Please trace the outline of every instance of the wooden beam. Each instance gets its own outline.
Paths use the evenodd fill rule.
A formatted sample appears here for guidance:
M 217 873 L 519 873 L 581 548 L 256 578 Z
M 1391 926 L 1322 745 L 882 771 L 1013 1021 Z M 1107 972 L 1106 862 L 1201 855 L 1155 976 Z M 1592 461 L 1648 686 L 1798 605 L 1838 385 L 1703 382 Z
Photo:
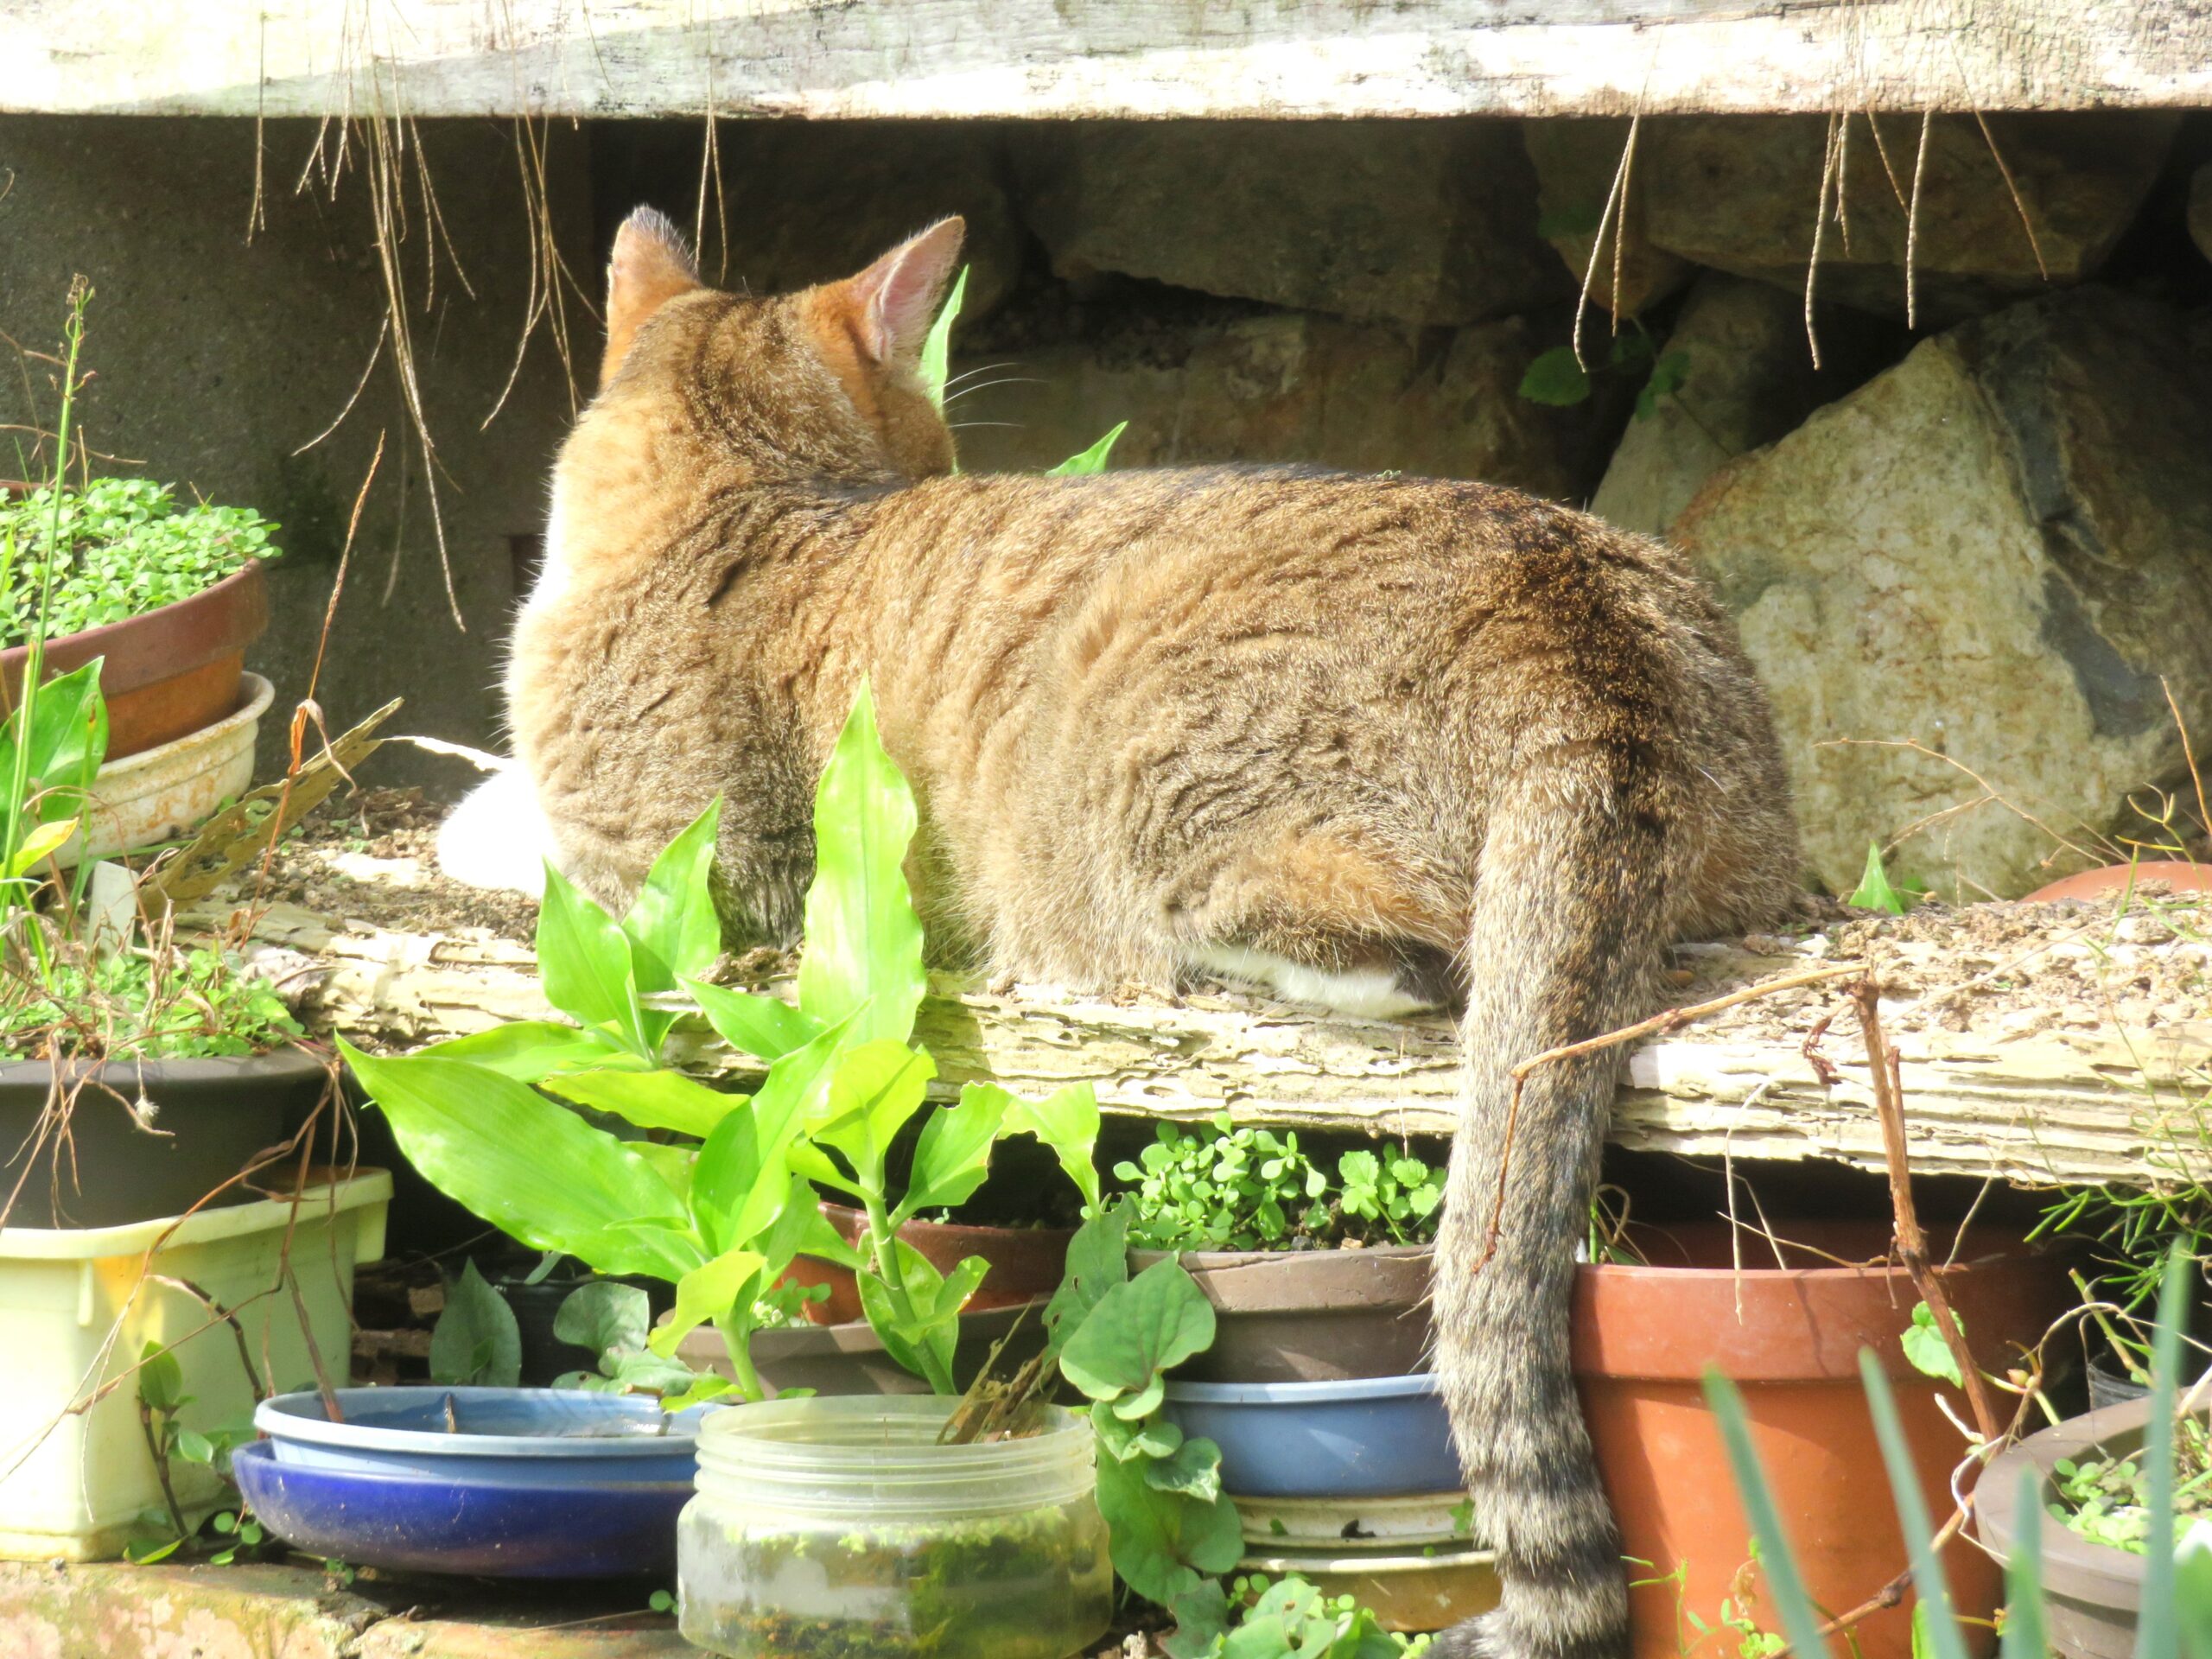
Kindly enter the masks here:
M 988 1077 L 1024 1092 L 1090 1078 L 1109 1111 L 1198 1122 L 1225 1109 L 1240 1121 L 1446 1135 L 1457 1124 L 1458 1046 L 1448 1021 L 1325 1019 L 1247 998 L 1217 995 L 1167 1001 L 996 995 L 947 980 L 923 1008 L 918 1036 L 938 1060 L 943 1090 Z M 1914 1168 L 2039 1185 L 2109 1182 L 2149 1186 L 2176 1177 L 2212 1178 L 2212 1154 L 2190 1103 L 2204 1098 L 2212 1021 L 2175 1022 L 2127 1041 L 2116 1030 L 2048 1030 L 2014 1036 L 1948 1028 L 1903 1002 L 1885 1007 L 1891 1041 L 1900 1052 Z M 1840 1019 L 1818 1051 L 1836 1075 L 1826 1083 L 1798 1035 L 1764 1037 L 1688 1029 L 1635 1049 L 1612 1135 L 1623 1146 L 1709 1157 L 1834 1160 L 1878 1172 L 1885 1163 L 1861 1049 L 1850 1021 Z M 528 948 L 495 938 L 393 932 L 278 905 L 261 919 L 255 946 L 281 969 L 320 976 L 312 1019 L 359 1042 L 399 1049 L 547 1011 Z M 1777 953 L 1700 946 L 1696 988 L 1681 990 L 1685 1002 L 1806 965 Z M 714 1045 L 699 1045 L 683 1060 L 708 1074 L 747 1075 L 753 1064 Z M 1828 987 L 1793 993 L 1802 1025 L 1836 995 Z
M 2212 105 L 2212 9 L 2199 0 L 204 0 L 160 7 L 133 0 L 21 0 L 0 10 L 0 111 L 229 115 L 698 115 L 831 118 L 1272 118 L 2136 107 Z

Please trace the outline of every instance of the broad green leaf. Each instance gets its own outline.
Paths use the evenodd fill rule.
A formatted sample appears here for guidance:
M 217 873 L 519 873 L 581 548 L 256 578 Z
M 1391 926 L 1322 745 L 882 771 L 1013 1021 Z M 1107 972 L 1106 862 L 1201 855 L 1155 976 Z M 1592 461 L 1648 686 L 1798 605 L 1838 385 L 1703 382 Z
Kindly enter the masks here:
M 1529 365 L 1518 389 L 1519 396 L 1526 400 L 1548 406 L 1568 406 L 1582 403 L 1590 396 L 1590 378 L 1577 359 L 1572 346 L 1560 346 L 1543 352 Z
M 747 1245 L 776 1218 L 788 1189 L 791 1151 L 800 1145 L 801 1127 L 817 1105 L 848 1033 L 842 1026 L 827 1031 L 772 1065 L 759 1091 L 748 1104 L 725 1116 L 702 1147 L 692 1173 L 691 1211 L 703 1236 L 720 1251 Z
M 1147 1482 L 1157 1489 L 1178 1493 L 1209 1505 L 1221 1497 L 1219 1447 L 1209 1439 L 1184 1440 L 1170 1454 L 1147 1461 L 1144 1472 Z
M 506 1021 L 485 1030 L 440 1042 L 416 1052 L 419 1055 L 468 1062 L 526 1083 L 536 1083 L 560 1071 L 613 1068 L 637 1069 L 645 1062 L 609 1036 L 553 1021 Z
M 1090 1400 L 1109 1404 L 1116 1414 L 1129 1420 L 1150 1414 L 1162 1399 L 1165 1372 L 1211 1345 L 1216 1331 L 1213 1308 L 1188 1272 L 1172 1258 L 1156 1263 L 1126 1283 L 1109 1288 L 1060 1353 L 1061 1373 Z
M 1929 1608 L 1926 1629 L 1934 1650 L 1933 1659 L 1967 1659 L 1942 1564 L 1933 1542 L 1934 1532 L 1915 1459 L 1900 1421 L 1891 1387 L 1878 1359 L 1871 1349 L 1859 1350 L 1859 1370 L 1891 1489 L 1894 1505 L 1908 1552 L 1915 1592 L 1921 1604 Z M 2039 1516 L 2023 1517 L 2027 1524 L 2038 1524 Z
M 698 1148 L 690 1143 L 658 1143 L 645 1139 L 625 1142 L 632 1152 L 651 1167 L 689 1213 L 693 1171 Z
M 852 1048 L 840 1058 L 823 1104 L 809 1122 L 811 1139 L 845 1155 L 865 1190 L 882 1191 L 886 1158 L 899 1131 L 925 1103 L 928 1082 L 935 1076 L 935 1064 L 926 1052 L 908 1048 L 902 1040 L 881 1039 Z
M 1088 1081 L 1067 1085 L 1039 1102 L 1009 1096 L 1003 1133 L 1029 1133 L 1050 1148 L 1077 1186 L 1088 1210 L 1096 1213 L 1103 1201 L 1094 1151 L 1101 1122 L 1093 1085 Z
M 563 1301 L 553 1323 L 553 1333 L 559 1340 L 588 1349 L 595 1355 L 605 1355 L 611 1351 L 643 1349 L 651 1329 L 652 1318 L 649 1295 L 638 1287 L 609 1281 L 599 1281 L 582 1285 Z
M 181 1367 L 176 1358 L 162 1344 L 149 1339 L 143 1346 L 137 1375 L 137 1392 L 139 1400 L 153 1411 L 175 1412 L 183 1402 Z
M 82 791 L 91 785 L 106 755 L 109 731 L 108 715 L 99 682 L 104 658 L 97 658 L 39 686 L 30 712 L 29 737 L 27 747 L 28 774 L 34 786 L 51 791 L 42 798 L 35 815 L 40 820 L 79 814 L 83 807 Z M 7 769 L 0 776 L 11 775 L 16 740 L 23 730 L 21 709 L 0 727 L 0 760 Z
M 1085 1221 L 1071 1240 L 1061 1282 L 1048 1303 L 1043 1318 L 1048 1333 L 1047 1363 L 1056 1359 L 1065 1344 L 1083 1325 L 1101 1299 L 1113 1287 L 1127 1283 L 1130 1204 L 1124 1200 Z
M 655 1058 L 658 1051 L 646 1044 L 628 938 L 607 912 L 586 897 L 549 864 L 537 932 L 537 947 L 543 993 L 550 1002 L 588 1028 L 607 1033 L 646 1059 Z
M 925 1358 L 926 1332 L 920 1321 L 910 1321 L 902 1315 L 886 1281 L 870 1267 L 863 1266 L 855 1281 L 865 1317 L 889 1357 L 912 1375 L 931 1381 L 930 1362 Z M 923 1262 L 928 1277 L 920 1281 L 931 1305 L 943 1280 Z M 916 1275 L 905 1274 L 910 1294 L 916 1287 Z M 899 1241 L 893 1242 L 894 1255 L 905 1248 Z
M 1116 1572 L 1135 1593 L 1159 1603 L 1171 1604 L 1193 1586 L 1200 1573 L 1215 1574 L 1231 1571 L 1243 1554 L 1243 1542 L 1235 1507 L 1225 1497 L 1208 1504 L 1149 1484 L 1141 1459 L 1125 1463 L 1105 1458 L 1098 1461 L 1096 1498 L 1109 1530 L 1109 1552 Z
M 1751 1440 L 1748 1418 L 1737 1388 L 1714 1368 L 1707 1368 L 1703 1388 L 1709 1406 L 1718 1421 L 1738 1496 L 1753 1529 L 1753 1536 L 1770 1597 L 1779 1609 L 1794 1652 L 1808 1659 L 1827 1653 L 1817 1634 L 1822 1620 L 1808 1594 L 1793 1549 L 1781 1526 L 1779 1514 Z
M 569 1071 L 543 1077 L 541 1086 L 563 1097 L 620 1117 L 641 1128 L 664 1129 L 705 1140 L 732 1110 L 743 1108 L 746 1097 L 720 1091 L 684 1074 L 668 1069 L 647 1070 L 599 1070 Z
M 187 1461 L 205 1466 L 213 1466 L 217 1459 L 217 1447 L 207 1435 L 192 1428 L 179 1427 L 173 1449 L 175 1454 Z
M 772 1061 L 817 1035 L 821 1026 L 798 1008 L 773 997 L 743 993 L 688 978 L 683 983 L 717 1033 L 734 1049 Z
M 851 1039 L 906 1040 L 925 986 L 920 928 L 902 866 L 917 821 L 912 794 L 879 740 L 870 693 L 864 682 L 817 791 L 815 821 L 817 868 L 805 905 L 805 940 L 798 977 L 799 1003 L 810 1019 L 826 1026 L 859 1014 Z
M 1922 1374 L 1963 1387 L 1963 1382 L 1955 1357 L 1938 1327 L 1935 1313 L 1924 1301 L 1914 1305 L 1910 1325 L 1900 1335 L 1900 1344 L 1906 1359 Z M 1964 1335 L 1962 1320 L 1960 1333 Z
M 661 1403 L 664 1412 L 676 1413 L 737 1392 L 737 1384 L 713 1371 L 696 1375 L 689 1388 L 680 1394 L 664 1394 Z M 783 1398 L 801 1397 L 807 1390 L 783 1390 Z
M 1106 468 L 1112 448 L 1129 424 L 1126 420 L 1118 423 L 1090 447 L 1049 469 L 1046 476 L 1089 476 L 1102 474 Z
M 803 1255 L 856 1270 L 865 1264 L 865 1257 L 830 1222 L 805 1176 L 793 1173 L 782 1208 L 772 1224 L 754 1245 L 766 1259 L 766 1274 L 779 1277 L 796 1258 Z
M 925 1210 L 950 1208 L 969 1198 L 988 1175 L 991 1154 L 1004 1114 L 1014 1097 L 998 1086 L 970 1084 L 963 1088 L 959 1104 L 931 1111 L 925 1121 L 917 1147 L 906 1196 L 892 1213 L 894 1227 Z
M 643 1349 L 623 1352 L 613 1358 L 608 1381 L 622 1389 L 665 1395 L 694 1387 L 697 1376 L 689 1365 L 679 1360 L 663 1357 Z
M 1891 885 L 1887 876 L 1878 843 L 1871 842 L 1860 884 L 1847 902 L 1853 906 L 1883 911 L 1894 915 L 1903 915 L 1908 908 L 1907 901 Z
M 2174 1588 L 2180 1653 L 2187 1659 L 2212 1659 L 2212 1520 L 2198 1519 L 2189 1527 L 2176 1550 Z M 2041 1580 L 2040 1540 L 2027 1537 L 2040 1529 L 2023 1526 L 2023 1538 L 2015 1545 L 2013 1559 L 2007 1562 L 2007 1618 L 2003 1659 L 2042 1659 L 2044 1624 Z M 2033 1471 L 2023 1469 L 2023 1517 L 2036 1515 L 2036 1488 L 2030 1484 Z M 2023 1628 L 2018 1644 L 2012 1640 L 2015 1623 Z
M 699 974 L 713 963 L 721 949 L 721 927 L 711 894 L 710 880 L 721 800 L 719 795 L 658 857 L 620 925 L 631 944 L 634 982 L 640 995 L 675 989 L 682 977 Z M 672 1014 L 650 1008 L 643 1011 L 648 1041 L 656 1046 L 676 1018 Z
M 9 878 L 21 878 L 63 847 L 79 830 L 81 820 L 73 816 L 56 819 L 31 830 L 6 869 Z
M 2197 1276 L 2184 1242 L 2177 1241 L 2169 1254 L 2162 1277 L 2152 1349 L 2150 1411 L 2141 1456 L 2151 1477 L 2146 1552 L 2137 1630 L 2136 1659 L 2177 1659 L 2181 1630 L 2177 1594 L 2174 1511 L 2174 1466 L 2177 1392 L 2181 1385 L 2182 1341 L 2185 1330 L 2192 1287 Z
M 1138 1457 L 1154 1461 L 1173 1458 L 1185 1442 L 1181 1429 L 1174 1423 L 1159 1416 L 1128 1422 L 1109 1413 L 1097 1413 L 1091 1417 L 1099 1449 L 1119 1461 Z
M 676 1306 L 671 1320 L 652 1332 L 648 1345 L 652 1352 L 664 1359 L 672 1356 L 683 1338 L 700 1325 L 728 1315 L 743 1295 L 748 1299 L 765 1264 L 764 1257 L 753 1250 L 739 1249 L 728 1251 L 688 1273 L 677 1281 Z
M 521 1344 L 518 1322 L 506 1300 L 485 1281 L 472 1259 L 448 1290 L 445 1306 L 433 1328 L 428 1362 L 432 1381 L 442 1385 L 512 1388 L 519 1383 Z
M 988 1264 L 982 1257 L 968 1257 L 949 1274 L 942 1274 L 909 1243 L 893 1237 L 889 1252 L 899 1274 L 911 1319 L 902 1312 L 890 1287 L 872 1267 L 864 1267 L 856 1276 L 864 1313 L 885 1349 L 899 1364 L 928 1380 L 940 1393 L 949 1388 L 957 1338 L 957 1315 L 985 1274 Z
M 925 340 L 918 361 L 918 373 L 934 405 L 942 412 L 949 371 L 950 336 L 962 308 L 969 268 L 963 266 Z
M 530 1246 L 573 1254 L 603 1274 L 646 1273 L 673 1281 L 699 1264 L 704 1255 L 689 1238 L 689 1218 L 676 1194 L 649 1162 L 625 1144 L 516 1080 L 464 1062 L 421 1056 L 396 1058 L 368 1056 L 340 1039 L 340 1048 L 363 1086 L 391 1122 L 401 1150 L 429 1181 L 464 1206 Z

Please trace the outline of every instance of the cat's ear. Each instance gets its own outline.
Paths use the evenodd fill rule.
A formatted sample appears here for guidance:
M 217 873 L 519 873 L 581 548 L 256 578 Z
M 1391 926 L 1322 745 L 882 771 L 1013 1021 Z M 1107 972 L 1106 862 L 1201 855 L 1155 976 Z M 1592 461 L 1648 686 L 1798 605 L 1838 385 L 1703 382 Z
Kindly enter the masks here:
M 702 286 L 683 237 L 664 214 L 653 208 L 641 207 L 626 219 L 617 233 L 608 269 L 607 335 L 600 381 L 602 388 L 613 378 L 642 326 L 668 301 Z
M 953 215 L 938 222 L 842 284 L 851 308 L 855 337 L 861 349 L 879 365 L 911 365 L 918 358 L 944 290 L 957 266 L 964 234 L 964 219 Z

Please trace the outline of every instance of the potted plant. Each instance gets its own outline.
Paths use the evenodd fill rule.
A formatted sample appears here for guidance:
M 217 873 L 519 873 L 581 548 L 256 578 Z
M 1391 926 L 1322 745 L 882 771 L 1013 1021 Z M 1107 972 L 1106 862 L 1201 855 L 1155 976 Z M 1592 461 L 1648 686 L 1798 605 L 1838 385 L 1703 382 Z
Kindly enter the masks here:
M 1949 1512 L 1952 1473 L 1967 1452 L 1938 1400 L 1949 1358 L 1904 1267 L 1889 1262 L 1886 1224 L 1784 1224 L 1738 1248 L 1726 1223 L 1671 1229 L 1646 1249 L 1646 1260 L 1586 1264 L 1578 1269 L 1572 1317 L 1573 1364 L 1597 1460 L 1630 1557 L 1652 1563 L 1630 1590 L 1632 1646 L 1639 1659 L 1676 1659 L 1687 1618 L 1715 1628 L 1748 1560 L 1751 1525 L 1732 1491 L 1710 1477 L 1725 1455 L 1722 1422 L 1707 1409 L 1702 1386 L 1708 1371 L 1726 1377 L 1741 1394 L 1752 1445 L 1769 1470 L 1781 1510 L 1794 1518 L 1805 1583 L 1815 1600 L 1834 1610 L 1855 1605 L 1885 1583 L 1905 1558 L 1905 1539 L 1886 1517 L 1881 1450 L 1862 1394 L 1859 1352 L 1871 1353 L 1891 1389 L 1927 1503 Z M 2063 1304 L 2062 1277 L 2017 1240 L 1984 1233 L 1936 1271 L 1984 1373 L 1998 1373 L 2038 1341 Z M 1985 1619 L 1997 1603 L 1997 1576 L 1980 1551 L 1957 1543 L 1943 1554 L 1958 1607 Z M 1904 1659 L 1913 1649 L 1907 1607 L 1873 1615 L 1854 1634 L 1867 1659 Z
M 1272 1383 L 1405 1376 L 1426 1370 L 1431 1342 L 1428 1304 L 1434 1238 L 1442 1197 L 1442 1173 L 1402 1147 L 1353 1150 L 1337 1158 L 1333 1174 L 1301 1149 L 1297 1134 L 1236 1124 L 1224 1111 L 1204 1135 L 1164 1122 L 1136 1161 L 1119 1164 L 1113 1173 L 1131 1187 L 1131 1239 L 1139 1270 L 1168 1252 L 1178 1254 L 1213 1305 L 1218 1323 L 1215 1342 L 1180 1375 L 1183 1381 Z
M 22 670 L 0 721 L 0 1135 L 11 1149 L 0 1200 L 0 1268 L 22 1358 L 10 1371 L 11 1431 L 0 1455 L 0 1544 L 10 1554 L 84 1558 L 112 1553 L 154 1512 L 174 1531 L 187 1532 L 222 1493 L 215 1438 L 268 1392 L 320 1382 L 348 1353 L 353 1266 L 380 1254 L 389 1177 L 366 1171 L 346 1179 L 308 1166 L 311 1141 L 291 1133 L 313 1115 L 331 1083 L 327 1064 L 296 1046 L 301 1030 L 276 990 L 219 947 L 177 943 L 165 912 L 150 914 L 126 871 L 95 887 L 90 865 L 60 863 L 89 816 L 111 730 L 98 656 L 48 679 L 43 628 L 70 581 L 66 561 L 25 554 L 26 524 L 41 524 L 39 550 L 71 546 L 68 493 L 48 488 L 0 520 L 0 610 L 28 632 Z M 56 451 L 67 454 L 83 328 L 82 289 L 72 297 Z M 167 1441 L 141 1429 L 159 1411 Z M 170 1468 L 165 1442 L 187 1454 Z

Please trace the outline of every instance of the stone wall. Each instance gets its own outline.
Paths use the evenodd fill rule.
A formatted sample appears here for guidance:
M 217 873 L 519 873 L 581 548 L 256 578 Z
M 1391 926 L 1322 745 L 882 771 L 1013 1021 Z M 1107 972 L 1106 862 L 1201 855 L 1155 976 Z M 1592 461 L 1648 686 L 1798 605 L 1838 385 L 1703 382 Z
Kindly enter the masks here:
M 2185 776 L 2166 689 L 2200 734 L 2212 720 L 2212 121 L 2156 113 L 1992 118 L 1916 119 L 1673 118 L 1643 124 L 1624 211 L 1609 216 L 1625 123 L 1478 119 L 1384 123 L 720 123 L 709 158 L 701 121 L 601 123 L 553 134 L 557 242 L 593 300 L 613 226 L 641 201 L 700 229 L 709 276 L 759 293 L 841 276 L 944 213 L 966 216 L 973 268 L 954 367 L 970 378 L 952 408 L 971 471 L 1047 467 L 1126 419 L 1116 465 L 1290 461 L 1485 479 L 1570 502 L 1682 544 L 1719 587 L 1774 692 L 1819 880 L 1847 891 L 1871 840 L 1894 846 L 1891 865 L 1950 893 L 2018 893 L 2142 826 L 2128 803 Z M 390 443 L 325 683 L 334 719 L 404 690 L 411 728 L 480 741 L 493 725 L 497 649 L 514 581 L 505 537 L 535 526 L 545 467 L 569 415 L 563 376 L 541 334 L 499 420 L 477 429 L 506 377 L 531 289 L 512 129 L 486 122 L 428 129 L 444 219 L 474 292 L 448 277 L 417 325 L 466 636 L 450 622 L 387 363 L 330 443 L 293 455 L 345 403 L 374 341 L 383 301 L 357 175 L 332 204 L 290 190 L 312 130 L 270 124 L 269 228 L 244 246 L 254 140 L 246 123 L 0 122 L 0 327 L 30 344 L 52 336 L 70 272 L 93 276 L 94 441 L 212 495 L 250 501 L 287 525 L 278 628 L 261 656 L 296 690 L 350 501 L 379 429 Z M 1585 376 L 1565 354 L 1586 276 Z
M 485 425 L 511 376 L 531 294 L 531 232 L 512 130 L 493 122 L 424 123 L 410 129 L 403 162 L 405 224 L 395 246 L 406 279 L 423 415 L 435 442 L 453 599 L 449 601 L 429 517 L 423 464 L 379 330 L 385 306 L 359 135 L 336 191 L 294 188 L 316 143 L 315 123 L 271 121 L 259 137 L 264 223 L 246 238 L 256 192 L 257 131 L 251 121 L 16 117 L 0 118 L 0 329 L 30 351 L 54 349 L 73 275 L 92 284 L 84 361 L 94 376 L 81 410 L 86 440 L 116 470 L 139 473 L 213 500 L 251 505 L 278 524 L 284 559 L 271 569 L 272 626 L 248 660 L 277 685 L 276 715 L 264 723 L 262 771 L 277 765 L 284 718 L 306 690 L 347 526 L 381 434 L 385 452 L 362 517 L 317 696 L 334 729 L 397 695 L 408 701 L 394 728 L 484 745 L 496 741 L 498 650 L 515 598 L 509 537 L 539 527 L 545 472 L 571 412 L 565 374 L 543 327 L 528 345 L 501 412 Z M 574 269 L 590 272 L 588 179 L 581 137 L 555 130 L 545 168 L 555 235 Z M 50 368 L 0 346 L 0 424 L 51 423 Z M 461 768 L 394 747 L 377 761 L 380 779 L 460 786 Z M 589 362 L 597 352 L 596 324 L 575 312 L 577 338 Z M 0 477 L 18 472 L 11 433 L 0 433 Z M 421 191 L 427 174 L 437 208 L 436 252 Z M 304 448 L 345 411 L 358 386 L 359 399 L 327 441 Z

